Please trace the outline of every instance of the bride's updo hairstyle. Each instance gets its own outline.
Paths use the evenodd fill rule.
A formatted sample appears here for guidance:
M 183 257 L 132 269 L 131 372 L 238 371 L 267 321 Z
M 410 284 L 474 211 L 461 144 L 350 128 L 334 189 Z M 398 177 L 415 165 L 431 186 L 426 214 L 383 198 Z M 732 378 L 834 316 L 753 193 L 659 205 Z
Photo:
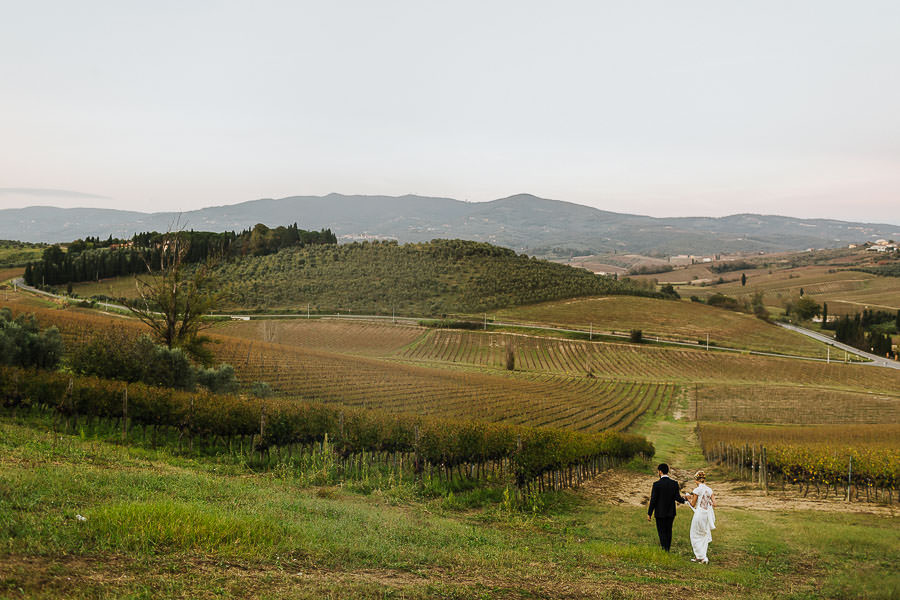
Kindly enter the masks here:
M 694 479 L 702 483 L 705 483 L 706 476 L 704 471 L 702 470 L 701 470 L 695 473 Z

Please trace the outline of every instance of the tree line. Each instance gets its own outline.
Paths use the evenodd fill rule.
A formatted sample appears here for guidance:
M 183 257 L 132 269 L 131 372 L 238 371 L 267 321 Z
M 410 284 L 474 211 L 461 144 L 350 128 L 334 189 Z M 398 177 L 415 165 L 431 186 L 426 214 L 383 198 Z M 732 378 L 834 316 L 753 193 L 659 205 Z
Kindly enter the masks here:
M 828 322 L 823 322 L 823 328 L 835 330 L 835 340 L 880 356 L 896 356 L 893 349 L 892 338 L 891 334 L 900 332 L 900 309 L 895 313 L 867 309 L 854 315 L 844 315 L 835 320 Z M 823 310 L 827 316 L 827 303 Z
M 182 231 L 171 233 L 147 232 L 139 233 L 127 240 L 110 237 L 105 240 L 93 237 L 75 240 L 65 249 L 57 244 L 45 248 L 40 260 L 27 263 L 24 278 L 28 285 L 51 286 L 147 272 L 150 266 L 159 264 L 168 244 L 175 238 L 186 247 L 185 263 L 201 263 L 210 259 L 231 259 L 246 256 L 263 256 L 275 253 L 285 248 L 338 243 L 336 236 L 330 229 L 311 231 L 301 229 L 295 224 L 270 228 L 261 223 L 237 233 L 233 231 L 225 232 Z

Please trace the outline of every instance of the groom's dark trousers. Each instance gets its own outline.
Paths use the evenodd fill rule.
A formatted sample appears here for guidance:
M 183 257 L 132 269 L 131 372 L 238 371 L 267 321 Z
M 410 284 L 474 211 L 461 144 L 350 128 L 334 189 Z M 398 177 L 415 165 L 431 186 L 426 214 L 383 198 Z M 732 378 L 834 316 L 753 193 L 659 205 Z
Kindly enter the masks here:
M 653 485 L 648 510 L 648 516 L 656 515 L 656 523 L 660 544 L 664 550 L 669 551 L 671 545 L 673 524 L 676 513 L 675 502 L 684 503 L 679 490 L 679 485 L 668 477 L 664 475 L 657 480 Z
M 672 538 L 672 533 L 674 517 L 662 517 L 656 516 L 656 526 L 661 547 L 668 552 L 670 549 Z

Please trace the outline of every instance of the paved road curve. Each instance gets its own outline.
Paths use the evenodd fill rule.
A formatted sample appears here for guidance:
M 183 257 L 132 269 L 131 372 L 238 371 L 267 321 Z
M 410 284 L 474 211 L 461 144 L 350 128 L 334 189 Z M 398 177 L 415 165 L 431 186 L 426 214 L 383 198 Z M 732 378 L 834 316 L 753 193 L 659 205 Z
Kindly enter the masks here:
M 845 351 L 871 360 L 871 362 L 863 363 L 874 366 L 878 366 L 896 369 L 900 369 L 900 362 L 875 355 L 836 341 L 829 337 L 814 331 L 794 325 L 782 323 L 776 323 L 782 327 L 794 331 L 830 345 L 834 347 Z

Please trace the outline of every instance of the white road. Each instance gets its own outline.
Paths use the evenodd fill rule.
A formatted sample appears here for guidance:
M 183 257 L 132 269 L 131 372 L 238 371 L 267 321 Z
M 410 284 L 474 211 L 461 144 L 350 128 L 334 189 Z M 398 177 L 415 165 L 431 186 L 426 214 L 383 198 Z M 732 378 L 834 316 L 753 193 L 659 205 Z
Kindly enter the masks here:
M 868 365 L 884 367 L 896 369 L 900 369 L 900 362 L 866 352 L 835 340 L 817 332 L 801 327 L 795 325 L 783 323 L 777 323 L 779 326 L 804 335 L 825 343 L 839 349 L 870 360 L 871 362 L 862 363 Z

